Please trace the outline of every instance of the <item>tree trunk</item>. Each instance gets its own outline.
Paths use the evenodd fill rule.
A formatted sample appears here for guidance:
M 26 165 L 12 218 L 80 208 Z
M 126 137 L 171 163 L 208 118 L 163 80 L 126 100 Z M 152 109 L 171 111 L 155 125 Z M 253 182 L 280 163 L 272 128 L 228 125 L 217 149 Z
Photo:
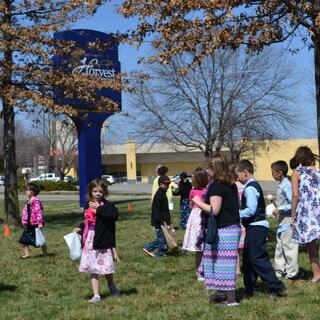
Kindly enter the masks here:
M 4 75 L 2 84 L 1 97 L 3 110 L 2 111 L 4 126 L 4 175 L 5 179 L 4 200 L 4 219 L 5 223 L 16 226 L 20 225 L 20 220 L 18 196 L 17 189 L 18 189 L 17 178 L 16 152 L 15 145 L 15 127 L 14 96 L 14 91 L 12 87 L 13 67 L 13 54 L 10 48 L 13 41 L 11 33 L 4 33 L 3 38 L 5 50 L 3 54 L 4 62 L 3 73 Z M 3 18 L 4 22 L 12 26 L 12 19 L 11 10 L 12 1 L 7 0 L 5 1 L 6 9 L 6 13 Z
M 315 76 L 315 80 L 316 96 L 316 100 L 317 120 L 317 127 L 318 147 L 318 153 L 320 156 L 320 34 L 316 34 L 313 39 L 314 43 L 314 56 Z
M 17 167 L 16 163 L 15 142 L 15 115 L 13 106 L 3 100 L 3 109 L 4 131 L 4 171 L 5 181 L 4 204 L 4 211 L 5 215 L 4 220 L 7 224 L 16 226 L 20 225 L 20 218 L 18 196 L 17 190 L 18 186 L 17 181 Z

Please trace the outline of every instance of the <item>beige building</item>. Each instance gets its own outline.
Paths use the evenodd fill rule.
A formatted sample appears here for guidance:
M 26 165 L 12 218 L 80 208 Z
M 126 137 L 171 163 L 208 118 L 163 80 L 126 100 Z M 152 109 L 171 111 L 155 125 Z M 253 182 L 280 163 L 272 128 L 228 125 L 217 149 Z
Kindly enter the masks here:
M 102 151 L 102 156 L 103 172 L 118 177 L 128 177 L 128 181 L 135 182 L 137 178 L 143 182 L 150 182 L 152 177 L 156 175 L 156 168 L 158 164 L 166 165 L 169 169 L 169 175 L 174 175 L 183 171 L 191 173 L 198 167 L 204 165 L 205 159 L 203 153 L 197 150 L 191 151 L 183 148 L 178 152 L 173 148 L 166 144 L 155 144 L 151 145 L 147 144 L 139 145 L 131 141 L 126 144 L 120 145 L 104 145 Z M 268 181 L 272 180 L 270 167 L 271 163 L 277 160 L 284 160 L 288 163 L 299 146 L 306 145 L 310 147 L 316 154 L 318 150 L 318 144 L 316 139 L 298 139 L 294 140 L 274 140 L 270 142 L 266 142 L 265 148 L 256 153 L 248 154 L 248 158 L 253 161 L 256 171 L 256 176 L 259 181 Z M 224 150 L 223 153 L 228 154 L 228 150 Z
M 303 146 L 307 146 L 314 152 L 312 153 L 318 154 L 318 143 L 317 139 L 296 139 L 294 140 L 273 140 L 266 143 L 265 147 L 256 154 L 250 154 L 250 156 L 253 161 L 255 168 L 256 172 L 256 176 L 258 180 L 263 181 L 272 180 L 271 173 L 270 165 L 274 162 L 278 160 L 283 160 L 287 162 L 289 167 L 289 161 L 294 155 L 298 147 Z M 289 170 L 289 174 L 292 172 Z

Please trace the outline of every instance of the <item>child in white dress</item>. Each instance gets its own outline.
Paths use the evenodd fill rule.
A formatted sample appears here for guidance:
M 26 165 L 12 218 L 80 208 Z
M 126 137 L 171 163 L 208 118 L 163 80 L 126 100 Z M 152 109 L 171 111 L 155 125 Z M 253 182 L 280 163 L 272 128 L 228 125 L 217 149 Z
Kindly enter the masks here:
M 80 272 L 90 273 L 93 296 L 89 301 L 91 303 L 97 303 L 101 301 L 99 290 L 99 277 L 104 274 L 110 293 L 115 296 L 119 295 L 119 291 L 115 285 L 113 279 L 113 274 L 115 270 L 113 259 L 118 262 L 119 260 L 115 247 L 115 222 L 118 217 L 118 211 L 115 206 L 104 198 L 108 193 L 107 187 L 102 180 L 96 179 L 90 182 L 87 188 L 87 193 L 88 203 L 85 208 L 84 215 L 84 222 L 79 228 L 75 228 L 74 232 L 82 233 L 82 237 L 83 249 L 79 269 Z
M 192 209 L 190 215 L 188 219 L 185 233 L 183 243 L 182 249 L 191 252 L 195 252 L 195 266 L 197 271 L 201 262 L 203 251 L 203 243 L 199 243 L 199 237 L 201 230 L 201 209 L 196 205 L 192 203 L 191 199 L 198 195 L 203 202 L 204 197 L 207 191 L 208 178 L 206 172 L 201 168 L 197 168 L 194 173 L 192 178 L 192 182 L 193 188 L 190 192 L 189 198 L 190 200 L 190 206 Z M 202 276 L 197 273 L 198 280 L 202 280 Z

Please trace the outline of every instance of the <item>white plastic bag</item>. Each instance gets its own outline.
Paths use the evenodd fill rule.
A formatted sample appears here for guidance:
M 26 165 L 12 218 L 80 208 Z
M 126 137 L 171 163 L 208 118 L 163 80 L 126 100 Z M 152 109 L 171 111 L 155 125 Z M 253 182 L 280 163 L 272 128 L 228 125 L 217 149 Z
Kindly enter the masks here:
M 78 233 L 74 232 L 71 233 L 66 235 L 65 234 L 64 238 L 69 248 L 70 252 L 70 256 L 71 260 L 75 261 L 76 260 L 80 260 L 82 252 L 81 245 L 81 237 Z
M 274 204 L 272 203 L 271 203 L 267 205 L 266 208 L 266 214 L 268 218 L 275 218 L 273 214 L 273 212 L 276 208 Z
M 39 228 L 35 228 L 35 238 L 36 246 L 39 247 L 43 246 L 46 242 L 46 241 L 43 230 Z

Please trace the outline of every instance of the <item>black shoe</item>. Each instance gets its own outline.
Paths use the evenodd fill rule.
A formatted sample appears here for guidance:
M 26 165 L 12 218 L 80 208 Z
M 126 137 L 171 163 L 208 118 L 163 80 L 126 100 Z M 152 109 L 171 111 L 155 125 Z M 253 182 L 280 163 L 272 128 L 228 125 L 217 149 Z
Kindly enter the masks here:
M 211 302 L 215 302 L 220 303 L 226 301 L 227 299 L 226 295 L 224 293 L 220 293 L 216 292 L 216 293 L 210 296 L 209 295 L 208 301 Z
M 253 297 L 254 293 L 252 292 L 245 292 L 244 297 L 243 295 L 243 299 L 249 299 Z
M 285 286 L 284 288 L 281 289 L 277 291 L 271 290 L 269 292 L 270 295 L 278 297 L 283 297 L 286 290 Z

